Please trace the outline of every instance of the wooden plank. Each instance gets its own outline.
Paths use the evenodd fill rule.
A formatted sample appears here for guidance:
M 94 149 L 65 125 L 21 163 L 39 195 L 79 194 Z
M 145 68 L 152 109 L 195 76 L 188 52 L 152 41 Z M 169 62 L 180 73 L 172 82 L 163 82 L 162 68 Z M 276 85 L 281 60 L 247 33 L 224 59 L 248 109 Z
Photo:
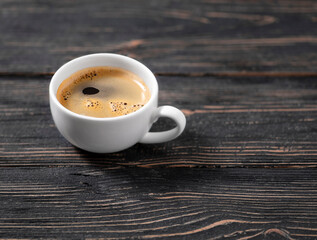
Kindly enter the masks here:
M 187 126 L 184 133 L 176 140 L 162 144 L 146 145 L 138 144 L 128 150 L 112 154 L 92 154 L 78 149 L 69 144 L 57 131 L 51 117 L 48 102 L 48 90 L 49 78 L 41 77 L 37 78 L 5 77 L 0 78 L 0 166 L 4 167 L 67 166 L 98 165 L 111 168 L 136 166 L 149 168 L 154 167 L 204 166 L 212 167 L 317 167 L 317 83 L 316 78 L 310 77 L 298 78 L 236 77 L 174 77 L 158 76 L 160 91 L 159 98 L 160 105 L 172 105 L 181 109 L 187 115 Z M 173 127 L 173 123 L 167 119 L 163 119 L 153 126 L 153 131 L 165 130 Z
M 1 33 L 0 46 L 0 72 L 53 72 L 66 61 L 82 55 L 98 52 L 112 52 L 128 55 L 143 62 L 156 72 L 182 73 L 187 72 L 254 72 L 316 72 L 317 33 L 316 26 L 317 6 L 314 0 L 296 1 L 289 0 L 281 1 L 235 1 L 203 0 L 195 1 L 185 0 L 181 2 L 169 0 L 159 1 L 134 0 L 115 2 L 117 1 L 50 1 L 40 2 L 33 0 L 6 0 L 0 2 Z
M 302 169 L 293 170 L 287 169 L 198 169 L 183 168 L 175 169 L 146 169 L 134 168 L 118 170 L 109 170 L 91 167 L 72 167 L 70 168 L 50 168 L 18 169 L 14 168 L 0 169 L 0 230 L 1 238 L 82 238 L 123 239 L 132 238 L 159 239 L 163 238 L 188 239 L 292 239 L 315 239 L 317 235 L 317 201 L 316 182 L 317 174 L 316 170 Z

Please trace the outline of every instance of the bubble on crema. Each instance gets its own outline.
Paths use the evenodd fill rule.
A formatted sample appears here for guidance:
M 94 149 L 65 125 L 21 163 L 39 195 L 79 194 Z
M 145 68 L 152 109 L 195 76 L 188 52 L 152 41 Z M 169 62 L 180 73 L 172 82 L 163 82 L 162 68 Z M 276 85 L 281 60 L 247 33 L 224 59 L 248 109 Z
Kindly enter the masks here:
M 64 92 L 63 92 L 62 96 L 65 101 L 69 99 L 68 98 L 71 96 L 71 92 L 70 91 L 66 91 Z
M 139 109 L 145 105 L 141 104 L 132 104 L 128 102 L 124 101 L 111 101 L 110 104 L 111 108 L 113 113 L 117 115 L 126 115 L 133 112 L 137 111 Z
M 93 99 L 89 98 L 91 99 L 85 99 L 84 101 L 84 105 L 86 108 L 87 109 L 100 109 L 102 108 L 102 104 L 97 99 Z

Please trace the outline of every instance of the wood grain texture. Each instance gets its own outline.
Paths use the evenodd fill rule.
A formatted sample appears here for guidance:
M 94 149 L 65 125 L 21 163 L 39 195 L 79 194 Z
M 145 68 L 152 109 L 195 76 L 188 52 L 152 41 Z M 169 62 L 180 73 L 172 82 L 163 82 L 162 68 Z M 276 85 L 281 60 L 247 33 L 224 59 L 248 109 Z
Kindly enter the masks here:
M 278 78 L 256 77 L 251 78 L 213 77 L 169 77 L 159 76 L 160 96 L 160 105 L 172 105 L 182 109 L 187 118 L 187 126 L 185 132 L 176 140 L 162 144 L 148 145 L 138 144 L 128 150 L 112 154 L 94 154 L 82 151 L 69 144 L 58 132 L 52 120 L 48 103 L 48 90 L 49 78 L 40 78 L 3 77 L 0 81 L 0 166 L 4 167 L 17 166 L 32 167 L 39 166 L 70 166 L 99 165 L 106 167 L 175 167 L 179 166 L 236 167 L 317 167 L 317 83 L 316 78 Z M 163 119 L 153 126 L 153 131 L 161 131 L 173 127 L 173 123 L 167 119 Z
M 317 72 L 317 34 L 317 6 L 314 0 L 296 1 L 289 0 L 271 1 L 231 1 L 205 0 L 193 1 L 189 0 L 179 1 L 173 0 L 151 1 L 140 0 L 126 1 L 66 1 L 6 0 L 0 2 L 0 29 L 1 33 L 0 46 L 0 72 L 52 72 L 67 61 L 82 55 L 98 52 L 112 52 L 128 55 L 143 62 L 156 72 L 171 72 L 175 73 L 194 72 L 208 72 L 212 73 L 253 71 L 258 72 Z
M 86 238 L 119 239 L 283 239 L 316 239 L 317 235 L 317 200 L 316 184 L 317 174 L 315 170 L 265 169 L 193 169 L 188 168 L 174 169 L 149 169 L 133 168 L 122 170 L 108 170 L 98 167 L 89 167 L 18 169 L 20 174 L 16 175 L 16 168 L 0 169 L 0 233 L 2 238 L 40 238 L 44 237 L 82 239 Z

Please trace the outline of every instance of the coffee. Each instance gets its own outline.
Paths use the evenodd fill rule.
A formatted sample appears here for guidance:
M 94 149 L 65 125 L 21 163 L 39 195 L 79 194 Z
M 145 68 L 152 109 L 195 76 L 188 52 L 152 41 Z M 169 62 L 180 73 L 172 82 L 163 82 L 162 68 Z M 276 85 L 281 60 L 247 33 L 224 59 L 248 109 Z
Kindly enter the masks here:
M 142 79 L 133 73 L 120 68 L 105 66 L 101 66 L 99 67 L 92 67 L 83 69 L 73 74 L 62 82 L 57 91 L 57 99 L 62 105 L 71 111 L 82 115 L 100 118 L 115 117 L 129 114 L 136 111 L 145 105 L 150 98 L 150 91 Z

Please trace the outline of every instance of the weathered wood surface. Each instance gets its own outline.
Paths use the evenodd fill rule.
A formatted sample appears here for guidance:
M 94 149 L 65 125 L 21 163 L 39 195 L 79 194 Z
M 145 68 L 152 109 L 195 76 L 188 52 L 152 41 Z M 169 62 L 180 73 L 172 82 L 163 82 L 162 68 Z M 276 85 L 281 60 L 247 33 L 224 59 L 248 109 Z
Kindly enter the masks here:
M 114 52 L 131 56 L 145 63 L 156 72 L 171 72 L 175 73 L 194 72 L 241 72 L 245 71 L 260 72 L 317 72 L 317 49 L 317 6 L 314 0 L 297 1 L 289 0 L 277 1 L 225 0 L 173 1 L 169 0 L 155 1 L 138 0 L 110 1 L 65 1 L 5 0 L 0 2 L 0 72 L 52 72 L 67 61 L 79 56 L 96 52 Z
M 316 170 L 266 169 L 196 169 L 153 169 L 131 168 L 123 170 L 107 170 L 90 166 L 86 168 L 79 167 L 63 168 L 46 168 L 20 169 L 18 176 L 15 168 L 0 169 L 0 234 L 2 238 L 40 238 L 44 237 L 70 239 L 96 238 L 109 239 L 222 239 L 317 239 L 317 196 L 316 185 L 317 174 Z
M 270 167 L 317 167 L 317 83 L 316 78 L 277 78 L 185 77 L 162 77 L 158 77 L 160 88 L 160 105 L 172 105 L 182 109 L 187 117 L 187 126 L 185 132 L 176 140 L 162 144 L 148 145 L 138 144 L 128 150 L 113 154 L 93 154 L 77 149 L 67 142 L 58 132 L 51 118 L 48 101 L 48 90 L 49 78 L 36 78 L 2 77 L 0 81 L 0 130 L 0 166 L 54 166 L 105 165 L 151 167 L 160 166 L 203 166 L 214 167 L 233 166 Z M 163 120 L 154 125 L 153 131 L 166 130 L 174 125 L 169 121 Z

